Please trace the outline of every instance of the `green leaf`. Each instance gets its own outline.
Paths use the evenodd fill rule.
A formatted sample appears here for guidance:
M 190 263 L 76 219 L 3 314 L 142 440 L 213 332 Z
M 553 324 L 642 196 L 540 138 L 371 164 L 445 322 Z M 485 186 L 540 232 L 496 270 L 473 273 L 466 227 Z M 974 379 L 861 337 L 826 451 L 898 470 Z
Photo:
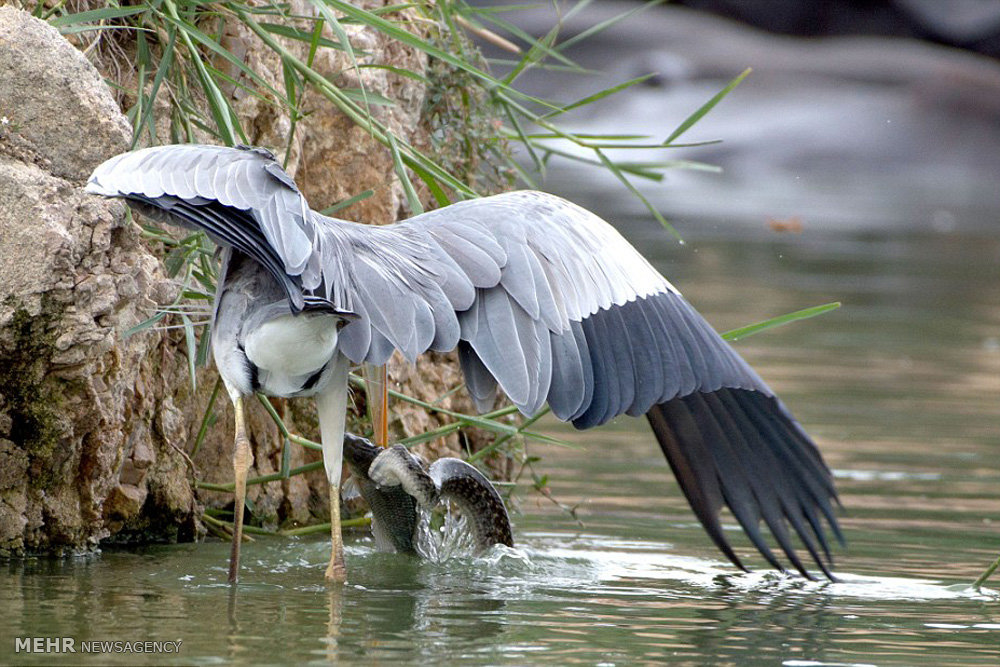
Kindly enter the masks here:
M 172 67 L 176 40 L 176 31 L 172 26 L 167 29 L 168 37 L 168 43 L 164 46 L 159 65 L 148 95 L 144 95 L 140 88 L 138 92 L 140 111 L 140 122 L 135 127 L 130 148 L 135 149 L 139 142 L 144 131 L 148 127 L 152 144 L 156 144 L 155 123 L 150 123 L 154 116 L 155 102 L 160 89 L 165 78 Z
M 193 26 L 179 19 L 173 0 L 164 0 L 163 6 L 166 11 L 165 18 L 172 21 L 178 28 L 206 96 L 209 107 L 216 124 L 214 131 L 225 144 L 230 146 L 240 143 L 249 143 L 226 97 L 222 92 L 209 72 L 191 38 L 202 34 Z M 209 132 L 212 128 L 205 127 Z
M 383 7 L 372 8 L 372 13 L 379 15 L 397 12 L 405 10 L 405 9 L 417 7 L 422 9 L 424 6 L 416 3 L 402 3 L 400 4 L 390 5 Z
M 653 7 L 664 4 L 667 0 L 653 0 L 642 5 L 607 19 L 596 24 L 561 43 L 558 49 L 565 50 L 571 46 L 605 30 L 624 20 Z M 590 2 L 580 2 L 564 17 L 567 19 L 575 12 L 582 9 Z
M 391 107 L 396 105 L 396 101 L 376 93 L 368 91 L 363 88 L 341 88 L 341 93 L 348 98 L 366 104 L 372 104 Z
M 410 167 L 421 179 L 428 187 L 438 206 L 446 206 L 452 203 L 447 194 L 443 189 L 438 179 L 417 164 L 411 162 Z
M 983 572 L 972 585 L 973 590 L 979 591 L 986 582 L 1000 567 L 1000 556 L 999 558 Z
M 106 7 L 57 17 L 49 20 L 50 25 L 57 27 L 72 26 L 80 24 L 97 23 L 104 21 L 111 21 L 149 11 L 149 6 L 144 3 L 140 5 L 127 7 Z
M 278 24 L 261 21 L 259 25 L 269 32 L 283 37 L 300 41 L 310 44 L 314 43 L 318 45 L 343 51 L 346 48 L 339 42 L 334 41 L 324 37 L 315 35 L 312 31 L 307 32 L 287 25 Z
M 328 5 L 349 17 L 373 28 L 392 38 L 426 53 L 499 88 L 504 89 L 522 98 L 549 108 L 556 108 L 551 103 L 525 94 L 515 90 L 506 83 L 479 69 L 461 58 L 438 47 L 377 15 L 342 0 L 326 0 L 321 6 Z M 314 0 L 314 4 L 319 4 L 319 0 Z
M 400 76 L 418 81 L 430 85 L 432 84 L 431 80 L 422 74 L 407 69 L 389 65 L 376 63 L 374 64 L 363 64 L 359 65 L 359 69 L 378 69 L 387 71 Z
M 188 261 L 188 249 L 182 245 L 178 245 L 170 252 L 164 260 L 164 266 L 168 277 L 175 278 Z
M 195 26 L 171 16 L 165 14 L 164 18 L 181 30 L 183 37 L 190 37 L 224 59 L 259 86 L 279 99 L 287 103 L 281 92 L 276 89 L 267 81 L 245 63 L 216 41 L 204 33 Z M 231 77 L 227 77 L 235 84 Z
M 418 215 L 424 212 L 423 206 L 410 179 L 398 149 L 394 135 L 389 132 L 386 136 L 388 140 L 396 173 L 404 189 L 410 208 L 414 215 Z
M 663 143 L 664 146 L 671 145 L 673 141 L 682 135 L 703 117 L 734 89 L 751 73 L 752 69 L 748 68 L 732 80 L 720 91 L 682 122 L 674 131 Z
M 437 428 L 412 436 L 398 440 L 394 444 L 400 444 L 409 447 L 443 437 L 461 429 L 464 426 L 459 422 L 452 422 Z
M 536 171 L 544 178 L 545 166 L 536 151 L 535 144 L 525 132 L 520 122 L 512 110 L 505 104 L 502 108 L 516 134 L 515 136 L 522 144 L 527 151 Z
M 318 9 L 323 17 L 337 36 L 349 57 L 351 65 L 357 74 L 361 86 L 360 90 L 361 98 L 368 121 L 372 122 L 372 118 L 369 108 L 368 110 L 369 102 L 360 72 L 357 57 L 349 38 L 338 19 L 326 6 L 326 0 L 313 0 L 312 4 Z M 349 97 L 345 89 L 341 89 L 341 93 Z
M 785 325 L 794 322 L 818 316 L 841 307 L 841 302 L 832 302 L 826 304 L 804 309 L 776 317 L 760 322 L 728 331 L 722 334 L 723 338 L 729 341 L 737 341 L 765 330 Z
M 329 216 L 342 209 L 347 208 L 374 195 L 374 190 L 368 189 L 345 200 L 332 205 L 321 211 L 321 214 Z
M 207 367 L 211 350 L 211 342 L 210 327 L 206 324 L 201 327 L 202 331 L 198 340 L 198 344 L 195 359 L 195 365 L 198 367 Z
M 680 235 L 676 230 L 662 215 L 658 210 L 627 178 L 622 172 L 620 168 L 607 158 L 603 151 L 596 149 L 595 153 L 601 161 L 626 187 L 629 191 L 641 201 L 660 224 L 678 240 L 682 240 Z
M 629 80 L 580 99 L 577 101 L 567 105 L 556 111 L 549 112 L 542 118 L 548 118 L 565 113 L 573 109 L 588 105 L 621 91 L 632 87 L 647 80 L 655 75 L 652 72 Z
M 576 137 L 581 140 L 586 147 L 594 148 L 637 149 L 647 150 L 652 149 L 698 147 L 719 144 L 721 140 L 710 140 L 686 143 L 674 143 L 669 146 L 664 146 L 661 142 L 649 143 L 635 143 L 635 142 L 650 138 L 646 135 L 575 133 Z M 539 132 L 526 135 L 525 141 L 530 141 L 561 138 L 559 135 L 549 132 Z
M 148 329 L 166 317 L 168 313 L 166 310 L 160 310 L 151 317 L 128 329 L 122 334 L 122 338 L 126 339 L 136 334 Z
M 358 106 L 356 102 L 345 97 L 342 92 L 323 76 L 298 59 L 258 25 L 253 18 L 235 6 L 231 6 L 244 23 L 253 31 L 273 50 L 288 62 L 322 95 L 336 106 L 349 118 L 378 141 L 388 146 L 387 128 Z M 396 141 L 405 164 L 411 168 L 420 167 L 444 185 L 467 196 L 479 196 L 469 186 L 453 176 L 435 162 L 411 146 L 397 138 Z
M 557 24 L 551 28 L 547 34 L 541 38 L 533 41 L 530 48 L 528 49 L 510 72 L 504 77 L 503 81 L 504 85 L 509 86 L 525 71 L 535 66 L 548 54 L 553 52 L 552 46 L 557 38 L 561 26 Z
M 533 48 L 537 46 L 545 55 L 560 62 L 560 65 L 549 65 L 549 67 L 557 67 L 562 71 L 581 74 L 587 71 L 581 66 L 561 53 L 558 49 L 553 48 L 551 43 L 544 39 L 539 40 L 516 25 L 496 16 L 488 16 L 484 11 L 484 7 L 477 7 L 473 10 L 489 22 L 500 29 L 509 33 L 527 44 L 531 44 Z M 533 67 L 538 67 L 542 63 L 535 63 Z

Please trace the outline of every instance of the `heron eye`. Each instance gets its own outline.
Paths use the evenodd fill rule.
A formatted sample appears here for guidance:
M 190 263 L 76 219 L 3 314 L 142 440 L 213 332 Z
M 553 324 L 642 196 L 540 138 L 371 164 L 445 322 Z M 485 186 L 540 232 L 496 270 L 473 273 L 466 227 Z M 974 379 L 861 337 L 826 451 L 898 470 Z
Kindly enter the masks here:
M 344 328 L 349 322 L 349 320 L 341 318 L 337 318 L 336 328 L 338 332 Z

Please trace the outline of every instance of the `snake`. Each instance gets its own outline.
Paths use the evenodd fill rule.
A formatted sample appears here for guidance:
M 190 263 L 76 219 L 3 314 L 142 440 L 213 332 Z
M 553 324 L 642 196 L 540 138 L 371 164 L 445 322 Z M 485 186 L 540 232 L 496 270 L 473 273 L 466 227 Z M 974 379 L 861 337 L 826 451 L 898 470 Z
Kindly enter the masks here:
M 451 501 L 466 518 L 472 532 L 477 551 L 483 551 L 497 544 L 514 546 L 509 516 L 502 499 L 489 479 L 473 466 L 457 458 L 445 457 L 434 461 L 427 469 L 405 446 L 398 444 L 388 448 L 379 447 L 365 438 L 347 433 L 344 438 L 344 457 L 359 490 L 372 511 L 372 532 L 380 549 L 416 555 L 416 534 L 419 523 L 420 509 L 431 510 L 443 501 Z

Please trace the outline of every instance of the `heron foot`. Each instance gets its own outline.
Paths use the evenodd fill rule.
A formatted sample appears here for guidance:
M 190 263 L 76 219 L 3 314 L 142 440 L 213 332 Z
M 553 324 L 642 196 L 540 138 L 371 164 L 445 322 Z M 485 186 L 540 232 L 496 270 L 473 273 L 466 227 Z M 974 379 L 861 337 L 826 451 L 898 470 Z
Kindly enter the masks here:
M 331 554 L 331 558 L 325 573 L 325 578 L 327 582 L 334 583 L 345 583 L 347 578 L 347 572 L 342 549 L 339 554 L 335 553 Z

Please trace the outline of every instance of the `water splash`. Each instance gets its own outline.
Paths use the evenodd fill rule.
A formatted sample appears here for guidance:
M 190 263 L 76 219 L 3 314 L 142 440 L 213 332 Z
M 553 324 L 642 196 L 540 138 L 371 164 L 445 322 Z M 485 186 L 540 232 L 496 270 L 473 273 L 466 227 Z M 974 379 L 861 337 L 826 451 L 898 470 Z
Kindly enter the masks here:
M 427 561 L 439 563 L 456 558 L 470 557 L 476 554 L 477 550 L 472 530 L 466 518 L 462 516 L 448 503 L 444 511 L 427 511 L 421 508 L 416 538 L 416 548 L 419 555 Z
M 501 544 L 496 544 L 484 550 L 477 545 L 473 530 L 468 521 L 452 503 L 447 503 L 444 509 L 438 508 L 429 512 L 421 508 L 415 543 L 418 554 L 426 561 L 437 564 L 455 560 L 469 560 L 471 567 L 483 566 L 483 573 L 495 574 L 501 571 L 509 573 L 517 572 L 522 573 L 530 569 L 532 564 L 527 552 Z

